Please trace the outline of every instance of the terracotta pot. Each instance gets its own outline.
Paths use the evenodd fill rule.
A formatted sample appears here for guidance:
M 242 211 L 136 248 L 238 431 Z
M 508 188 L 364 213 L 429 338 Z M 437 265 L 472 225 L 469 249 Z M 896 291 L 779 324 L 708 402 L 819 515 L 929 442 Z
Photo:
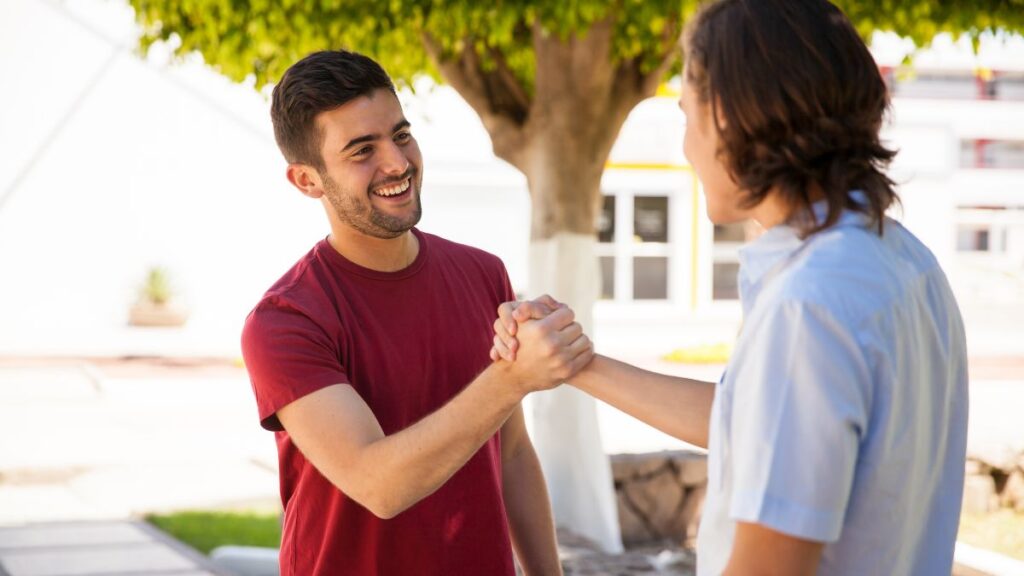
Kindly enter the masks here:
M 129 315 L 129 324 L 134 326 L 155 327 L 178 327 L 184 325 L 188 317 L 188 312 L 184 307 L 171 303 L 158 304 L 144 300 L 138 302 L 131 307 Z

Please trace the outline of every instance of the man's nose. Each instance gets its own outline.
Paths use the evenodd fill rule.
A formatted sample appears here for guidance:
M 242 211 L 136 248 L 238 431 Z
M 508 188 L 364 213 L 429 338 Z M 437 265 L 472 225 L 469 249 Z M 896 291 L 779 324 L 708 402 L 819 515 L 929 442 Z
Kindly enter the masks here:
M 392 175 L 398 175 L 403 174 L 410 168 L 410 163 L 402 148 L 392 141 L 390 144 L 385 146 L 384 157 L 380 169 L 384 173 Z

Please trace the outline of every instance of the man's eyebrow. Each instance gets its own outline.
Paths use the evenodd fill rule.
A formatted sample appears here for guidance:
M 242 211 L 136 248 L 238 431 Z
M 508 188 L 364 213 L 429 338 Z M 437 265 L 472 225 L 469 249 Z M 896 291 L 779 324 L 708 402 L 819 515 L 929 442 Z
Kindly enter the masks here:
M 360 136 L 351 140 L 343 147 L 342 152 L 346 151 L 356 146 L 364 143 L 373 141 L 379 138 L 379 135 L 375 134 L 370 134 L 366 135 Z M 410 122 L 406 119 L 401 119 L 392 129 L 392 133 L 411 126 Z

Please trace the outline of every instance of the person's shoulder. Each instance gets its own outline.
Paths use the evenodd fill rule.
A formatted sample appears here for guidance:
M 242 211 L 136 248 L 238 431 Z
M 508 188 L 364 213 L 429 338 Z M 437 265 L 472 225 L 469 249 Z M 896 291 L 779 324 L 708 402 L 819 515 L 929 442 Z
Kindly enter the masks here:
M 777 296 L 782 300 L 807 304 L 825 310 L 844 323 L 856 323 L 878 313 L 883 313 L 916 297 L 933 276 L 942 276 L 937 260 L 926 246 L 897 221 L 886 218 L 881 231 L 874 227 L 847 226 L 821 231 L 809 240 L 810 244 L 794 260 L 781 275 Z
M 298 314 L 311 317 L 316 317 L 316 310 L 322 306 L 326 297 L 324 283 L 325 265 L 321 252 L 323 248 L 321 242 L 316 245 L 294 263 L 262 296 L 249 314 L 247 324 L 258 318 L 270 318 L 283 314 Z
M 490 269 L 495 268 L 504 269 L 504 265 L 499 257 L 480 248 L 457 242 L 430 233 L 419 231 L 423 238 L 429 243 L 431 252 L 441 259 L 463 263 L 473 262 Z
M 303 291 L 313 273 L 312 268 L 317 265 L 318 257 L 318 246 L 314 246 L 294 263 L 283 275 L 276 280 L 264 294 L 257 306 L 269 302 L 289 299 L 290 296 Z
M 842 227 L 820 231 L 807 240 L 808 244 L 793 259 L 780 274 L 774 294 L 775 305 L 788 304 L 805 305 L 827 312 L 843 322 L 851 322 L 884 308 L 902 292 L 902 274 L 897 261 L 883 243 L 877 231 L 860 227 Z
M 887 218 L 884 224 L 884 233 L 881 239 L 884 244 L 905 263 L 910 267 L 922 274 L 932 273 L 940 269 L 939 261 L 931 250 L 916 236 L 901 223 L 892 219 Z

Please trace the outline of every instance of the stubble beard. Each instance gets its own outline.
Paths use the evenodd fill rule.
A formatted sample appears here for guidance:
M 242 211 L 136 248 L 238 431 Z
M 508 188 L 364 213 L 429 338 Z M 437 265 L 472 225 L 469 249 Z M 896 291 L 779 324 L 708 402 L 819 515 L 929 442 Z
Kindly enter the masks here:
M 422 217 L 422 207 L 420 197 L 420 189 L 421 181 L 418 177 L 418 172 L 414 170 L 410 176 L 411 193 L 415 203 L 413 213 L 404 218 L 385 213 L 374 207 L 370 198 L 373 193 L 366 189 L 366 202 L 362 202 L 352 194 L 345 193 L 337 183 L 326 173 L 321 174 L 325 195 L 340 221 L 362 234 L 381 239 L 392 239 L 400 236 L 415 226 Z

